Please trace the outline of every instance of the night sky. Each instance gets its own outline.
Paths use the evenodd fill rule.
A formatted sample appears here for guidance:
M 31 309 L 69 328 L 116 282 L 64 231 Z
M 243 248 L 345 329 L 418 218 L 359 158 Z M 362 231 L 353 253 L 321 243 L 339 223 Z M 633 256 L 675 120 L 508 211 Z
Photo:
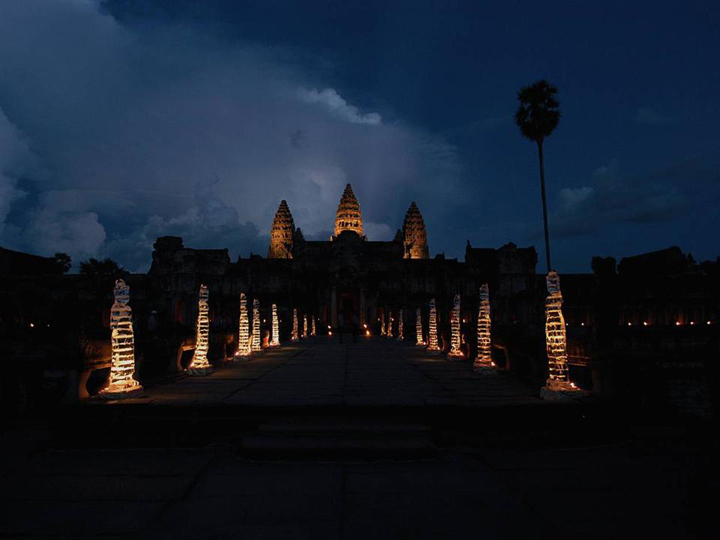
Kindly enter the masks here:
M 352 183 L 364 213 L 366 233 L 371 240 L 391 240 L 412 200 L 416 200 L 428 227 L 431 256 L 462 257 L 467 239 L 475 246 L 498 247 L 509 241 L 542 249 L 542 219 L 536 149 L 513 125 L 518 88 L 544 77 L 558 87 L 563 118 L 545 147 L 551 239 L 555 267 L 561 272 L 587 272 L 593 255 L 621 257 L 676 245 L 700 260 L 717 258 L 720 223 L 720 4 L 714 1 L 642 2 L 407 2 L 172 0 L 1 0 L 0 5 L 0 246 L 45 255 L 67 251 L 76 263 L 88 257 L 111 257 L 132 271 L 147 271 L 154 239 L 163 235 L 183 235 L 186 247 L 230 249 L 231 257 L 267 252 L 268 232 L 280 199 L 286 199 L 306 238 L 328 239 L 343 185 Z

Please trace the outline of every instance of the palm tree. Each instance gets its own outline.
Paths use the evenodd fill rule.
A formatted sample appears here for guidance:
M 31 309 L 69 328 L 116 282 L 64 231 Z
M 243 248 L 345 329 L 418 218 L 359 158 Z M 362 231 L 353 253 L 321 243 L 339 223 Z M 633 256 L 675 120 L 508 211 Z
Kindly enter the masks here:
M 557 88 L 544 80 L 540 80 L 531 85 L 522 87 L 517 96 L 520 104 L 515 116 L 515 121 L 523 136 L 535 142 L 538 147 L 544 226 L 547 270 L 549 274 L 551 269 L 547 209 L 544 169 L 543 148 L 543 142 L 545 138 L 549 137 L 558 125 L 561 115 L 559 108 L 559 102 L 556 98 Z

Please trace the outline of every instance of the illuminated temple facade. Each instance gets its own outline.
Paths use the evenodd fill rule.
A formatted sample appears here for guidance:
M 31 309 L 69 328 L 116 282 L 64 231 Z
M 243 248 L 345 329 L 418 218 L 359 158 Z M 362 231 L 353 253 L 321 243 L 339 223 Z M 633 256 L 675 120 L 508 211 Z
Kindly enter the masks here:
M 213 287 L 221 295 L 226 291 L 243 291 L 251 298 L 259 297 L 263 309 L 276 302 L 283 321 L 291 320 L 290 309 L 297 308 L 302 314 L 315 315 L 324 325 L 337 326 L 344 320 L 368 324 L 391 312 L 415 313 L 416 307 L 425 307 L 432 297 L 452 299 L 459 290 L 471 297 L 485 280 L 504 285 L 496 287 L 499 300 L 504 292 L 514 294 L 531 286 L 534 280 L 536 257 L 534 248 L 517 249 L 512 243 L 498 250 L 475 250 L 468 245 L 465 263 L 439 255 L 430 258 L 426 227 L 418 205 L 412 202 L 394 238 L 389 241 L 377 241 L 365 235 L 361 206 L 350 184 L 342 192 L 336 213 L 332 236 L 327 240 L 306 240 L 293 218 L 290 205 L 284 199 L 280 202 L 271 227 L 267 257 L 254 255 L 231 262 L 227 250 L 198 250 L 184 247 L 181 237 L 165 237 L 157 239 L 150 275 L 171 284 L 172 309 L 179 314 L 186 308 L 176 287 L 185 281 L 166 278 L 183 275 L 217 284 Z M 438 300 L 443 314 L 447 311 L 443 300 Z M 506 313 L 509 318 L 519 315 Z

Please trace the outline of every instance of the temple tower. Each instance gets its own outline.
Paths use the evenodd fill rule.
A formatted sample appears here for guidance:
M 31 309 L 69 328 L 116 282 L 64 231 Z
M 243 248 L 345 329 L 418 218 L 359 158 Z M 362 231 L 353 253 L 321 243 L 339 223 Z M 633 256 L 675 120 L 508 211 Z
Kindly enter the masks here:
M 413 200 L 406 214 L 403 225 L 404 258 L 417 259 L 429 259 L 429 253 L 426 230 L 423 218 L 415 202 Z
M 270 235 L 270 244 L 268 254 L 268 258 L 275 259 L 288 259 L 292 258 L 293 237 L 295 230 L 293 218 L 286 201 L 282 200 L 275 215 Z
M 339 234 L 345 231 L 352 231 L 363 237 L 363 223 L 360 206 L 350 184 L 347 184 L 340 200 L 336 214 L 335 227 L 334 232 L 336 238 Z

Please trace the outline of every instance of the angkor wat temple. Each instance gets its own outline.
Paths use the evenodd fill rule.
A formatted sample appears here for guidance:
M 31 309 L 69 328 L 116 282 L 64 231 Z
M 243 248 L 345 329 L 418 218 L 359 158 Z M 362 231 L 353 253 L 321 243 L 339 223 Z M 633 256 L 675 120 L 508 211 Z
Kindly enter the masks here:
M 428 301 L 436 299 L 441 346 L 449 349 L 450 315 L 454 294 L 461 295 L 463 348 L 467 357 L 473 358 L 480 285 L 488 282 L 492 309 L 493 357 L 498 366 L 539 387 L 546 377 L 543 324 L 546 277 L 536 273 L 536 248 L 507 244 L 496 249 L 466 246 L 464 262 L 439 255 L 431 258 L 424 221 L 414 201 L 393 241 L 376 241 L 365 236 L 360 204 L 348 184 L 338 204 L 333 236 L 326 241 L 306 240 L 295 224 L 288 203 L 281 201 L 272 226 L 267 257 L 256 255 L 231 261 L 227 249 L 199 249 L 185 246 L 181 237 L 161 237 L 156 240 L 149 273 L 125 276 L 131 290 L 139 375 L 149 380 L 177 371 L 187 364 L 194 345 L 199 285 L 209 286 L 211 331 L 209 359 L 216 363 L 233 357 L 236 346 L 240 292 L 260 301 L 263 331 L 269 329 L 271 304 L 279 306 L 281 340 L 289 340 L 293 308 L 318 319 L 320 335 L 348 320 L 357 320 L 377 336 L 381 317 L 403 311 L 405 328 L 414 328 L 416 308 L 421 308 L 426 326 Z M 720 265 L 716 262 L 697 264 L 675 247 L 622 260 L 618 266 L 612 258 L 594 258 L 592 274 L 561 274 L 570 368 L 573 381 L 601 396 L 646 402 L 678 402 L 678 406 L 703 411 L 717 394 L 718 317 L 720 313 Z M 80 382 L 80 394 L 98 389 L 109 368 L 109 315 L 114 277 L 54 274 L 49 259 L 0 250 L 0 312 L 9 369 L 23 371 L 19 379 L 39 381 L 43 372 L 66 373 L 56 392 L 64 395 Z

